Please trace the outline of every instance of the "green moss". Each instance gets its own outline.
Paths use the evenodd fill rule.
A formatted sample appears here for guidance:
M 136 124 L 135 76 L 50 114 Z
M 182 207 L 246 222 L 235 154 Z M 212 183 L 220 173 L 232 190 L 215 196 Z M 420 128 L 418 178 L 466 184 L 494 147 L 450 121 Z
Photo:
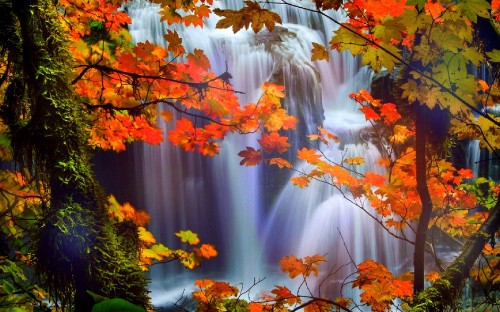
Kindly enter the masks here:
M 36 268 L 40 282 L 49 292 L 52 300 L 68 308 L 76 307 L 76 311 L 89 311 L 87 290 L 111 298 L 123 298 L 142 307 L 147 307 L 149 301 L 144 274 L 139 268 L 137 243 L 123 244 L 127 239 L 121 236 L 109 220 L 105 197 L 93 174 L 90 151 L 87 142 L 88 135 L 85 129 L 90 126 L 90 121 L 69 83 L 72 73 L 72 58 L 66 44 L 66 35 L 61 27 L 57 10 L 52 0 L 9 1 L 0 0 L 0 7 L 8 8 L 10 13 L 4 13 L 10 18 L 9 39 L 10 58 L 16 71 L 7 89 L 2 115 L 8 127 L 15 160 L 21 167 L 27 168 L 37 180 L 41 181 L 50 196 L 50 206 L 45 207 L 33 245 Z

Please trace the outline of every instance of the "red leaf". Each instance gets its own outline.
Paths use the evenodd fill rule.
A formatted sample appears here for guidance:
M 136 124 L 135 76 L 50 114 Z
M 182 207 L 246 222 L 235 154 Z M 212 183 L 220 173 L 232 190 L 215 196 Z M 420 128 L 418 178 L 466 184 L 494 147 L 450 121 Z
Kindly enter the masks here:
M 252 147 L 246 147 L 246 150 L 240 151 L 237 155 L 244 158 L 240 161 L 240 165 L 253 166 L 258 165 L 262 160 L 262 154 L 260 149 L 256 150 Z

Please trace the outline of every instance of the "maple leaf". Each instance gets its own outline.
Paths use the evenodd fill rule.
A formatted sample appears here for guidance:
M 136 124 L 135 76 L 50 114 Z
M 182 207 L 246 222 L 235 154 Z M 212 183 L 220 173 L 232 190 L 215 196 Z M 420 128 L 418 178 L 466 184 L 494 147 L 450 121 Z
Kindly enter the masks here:
M 369 65 L 375 72 L 379 72 L 384 66 L 389 72 L 393 71 L 396 64 L 400 63 L 401 55 L 400 56 L 401 50 L 394 45 L 383 43 L 379 43 L 380 47 L 368 46 L 362 55 L 362 65 Z M 384 50 L 380 49 L 384 47 Z
M 278 132 L 273 132 L 269 133 L 263 133 L 262 138 L 258 141 L 266 152 L 273 153 L 271 152 L 283 153 L 287 151 L 289 149 L 290 145 L 288 142 L 288 137 L 284 136 L 281 136 Z
M 197 234 L 192 232 L 191 230 L 182 230 L 180 231 L 175 233 L 175 235 L 179 237 L 181 241 L 182 242 L 186 242 L 191 245 L 195 245 L 199 243 L 200 241 Z
M 293 294 L 291 292 L 287 287 L 283 286 L 275 286 L 275 288 L 270 292 L 276 295 L 275 301 L 279 302 L 283 302 L 289 305 L 293 305 L 296 304 L 301 303 L 301 299 Z
M 338 10 L 342 4 L 344 2 L 340 0 L 313 0 L 316 4 L 316 8 L 320 10 L 330 10 L 328 9 Z
M 348 30 L 344 27 L 340 27 L 339 29 L 335 31 L 335 35 L 330 40 L 331 49 L 335 49 L 340 52 L 344 51 L 349 50 L 352 55 L 356 55 L 361 54 L 365 52 L 367 48 L 367 42 L 361 34 L 352 33 L 352 32 Z
M 350 165 L 360 165 L 364 163 L 365 162 L 364 157 L 349 157 L 344 159 L 343 162 Z
M 143 227 L 138 227 L 138 232 L 139 238 L 140 240 L 148 245 L 152 244 L 156 242 L 156 240 L 151 232 L 150 232 Z
M 243 157 L 244 158 L 240 161 L 240 165 L 253 166 L 260 164 L 263 158 L 262 157 L 262 153 L 260 149 L 256 150 L 252 147 L 246 147 L 246 150 L 238 152 L 238 156 Z
M 281 17 L 276 13 L 260 7 L 259 3 L 251 1 L 244 1 L 246 6 L 238 11 L 234 10 L 226 10 L 216 9 L 212 11 L 217 15 L 224 18 L 220 20 L 216 23 L 216 28 L 227 28 L 232 27 L 234 33 L 236 33 L 243 28 L 248 29 L 252 24 L 252 30 L 256 33 L 260 31 L 265 26 L 270 32 L 274 29 L 276 23 L 281 24 L 282 22 Z
M 293 177 L 290 179 L 293 184 L 294 185 L 298 186 L 301 188 L 308 186 L 308 185 L 310 181 L 308 177 L 304 176 L 299 176 L 297 177 Z
M 457 7 L 461 10 L 462 14 L 466 16 L 469 20 L 475 23 L 477 22 L 477 18 L 478 16 L 489 19 L 490 15 L 489 11 L 491 8 L 490 4 L 484 0 L 463 0 L 458 2 Z
M 365 180 L 368 185 L 372 186 L 381 187 L 385 184 L 386 180 L 387 179 L 383 176 L 376 173 L 370 172 L 366 172 L 365 175 Z
M 201 49 L 194 49 L 193 53 L 188 54 L 187 58 L 188 62 L 188 63 L 193 64 L 203 69 L 204 70 L 209 70 L 211 66 L 209 60 Z
M 288 168 L 288 169 L 292 168 L 292 165 L 286 160 L 282 158 L 273 158 L 269 160 L 269 164 L 272 165 L 277 165 L 280 169 L 284 168 Z
M 168 44 L 167 50 L 173 53 L 175 56 L 184 54 L 185 50 L 182 44 L 182 37 L 181 39 L 176 31 L 167 30 L 167 34 L 164 35 L 165 40 L 169 43 Z
M 201 256 L 207 259 L 209 259 L 218 255 L 218 253 L 213 245 L 209 244 L 202 244 L 199 249 Z
M 394 296 L 398 297 L 399 298 L 407 298 L 412 296 L 413 294 L 413 281 L 411 280 L 401 280 L 397 278 L 396 279 L 392 281 L 392 282 L 394 286 Z
M 318 312 L 329 311 L 333 311 L 334 305 L 324 301 L 316 301 L 308 305 L 304 308 L 304 312 Z M 328 298 L 325 299 L 328 300 Z
M 433 271 L 431 271 L 425 275 L 426 280 L 432 283 L 437 280 L 441 277 L 441 274 L 437 272 Z
M 383 40 L 385 42 L 390 44 L 391 40 L 401 41 L 403 37 L 402 32 L 406 31 L 406 27 L 401 21 L 400 17 L 391 18 L 389 15 L 381 24 L 376 25 L 373 29 L 374 36 Z
M 264 304 L 256 302 L 250 302 L 246 307 L 247 310 L 251 312 L 263 312 L 268 310 L 265 308 Z
M 285 88 L 284 86 L 268 82 L 265 82 L 261 87 L 261 88 L 265 93 L 265 94 L 278 98 L 284 98 L 285 96 L 284 92 L 283 92 Z
M 338 143 L 340 142 L 340 139 L 329 131 L 322 127 L 318 127 L 318 129 L 321 135 L 325 136 L 327 139 L 335 142 Z
M 317 163 L 320 159 L 321 157 L 321 155 L 316 153 L 317 152 L 313 149 L 307 149 L 305 147 L 298 151 L 298 158 L 307 162 L 313 164 Z
M 329 60 L 329 53 L 324 46 L 315 42 L 312 42 L 313 47 L 311 51 L 312 55 L 311 57 L 311 61 L 322 60 L 330 61 Z
M 303 261 L 306 265 L 307 269 L 307 272 L 303 275 L 308 276 L 312 273 L 316 276 L 318 276 L 319 272 L 318 268 L 319 264 L 326 261 L 325 257 L 317 254 L 316 254 L 312 256 L 306 256 Z
M 159 243 L 161 244 L 156 244 L 152 245 L 149 249 L 150 249 L 158 255 L 162 257 L 171 257 L 173 253 L 173 251 L 163 245 L 163 244 Z
M 366 106 L 364 106 L 358 109 L 365 115 L 365 119 L 368 120 L 379 120 L 380 118 L 379 114 L 374 110 L 370 107 Z
M 488 57 L 490 62 L 500 63 L 500 50 L 496 49 L 494 49 L 494 50 L 490 52 L 486 52 L 486 53 Z
M 289 275 L 292 279 L 300 275 L 307 277 L 312 273 L 316 276 L 319 274 L 318 267 L 320 263 L 327 260 L 322 256 L 317 254 L 312 256 L 307 256 L 303 259 L 298 258 L 294 256 L 284 256 L 280 261 L 281 270 Z
M 281 268 L 282 271 L 289 274 L 289 277 L 293 279 L 294 278 L 300 275 L 305 273 L 307 269 L 305 265 L 302 260 L 292 255 L 293 256 L 285 256 L 279 261 Z
M 394 123 L 401 118 L 401 116 L 398 112 L 396 108 L 396 105 L 392 103 L 384 103 L 380 108 L 380 112 L 382 117 L 384 117 L 384 123 L 388 124 L 392 124 Z

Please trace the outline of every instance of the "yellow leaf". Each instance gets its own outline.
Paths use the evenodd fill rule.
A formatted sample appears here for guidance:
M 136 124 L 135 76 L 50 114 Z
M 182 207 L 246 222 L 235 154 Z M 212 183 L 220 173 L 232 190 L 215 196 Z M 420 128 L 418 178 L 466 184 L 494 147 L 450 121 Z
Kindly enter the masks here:
M 324 46 L 315 42 L 312 42 L 313 48 L 311 51 L 312 55 L 311 57 L 311 61 L 322 60 L 330 61 L 329 60 L 329 53 Z
M 365 161 L 363 157 L 351 157 L 343 160 L 344 163 L 351 165 L 360 165 L 364 163 Z
M 245 1 L 245 7 L 237 11 L 235 10 L 226 10 L 216 9 L 212 11 L 217 15 L 223 17 L 223 18 L 216 23 L 216 28 L 227 28 L 232 27 L 234 34 L 243 28 L 248 29 L 251 24 L 252 29 L 255 33 L 259 32 L 264 26 L 271 32 L 274 28 L 276 23 L 281 24 L 282 22 L 281 17 L 276 13 L 260 7 L 259 3 L 251 1 Z
M 384 50 L 378 47 L 374 46 L 368 46 L 365 51 L 362 55 L 362 65 L 369 65 L 375 72 L 379 72 L 384 66 L 391 73 L 397 63 L 401 62 L 397 59 L 401 59 L 400 51 L 395 45 L 382 43 L 381 42 L 380 47 L 384 48 Z
M 153 234 L 143 227 L 138 227 L 138 229 L 139 239 L 149 245 L 155 243 L 156 241 L 156 240 L 153 235 Z

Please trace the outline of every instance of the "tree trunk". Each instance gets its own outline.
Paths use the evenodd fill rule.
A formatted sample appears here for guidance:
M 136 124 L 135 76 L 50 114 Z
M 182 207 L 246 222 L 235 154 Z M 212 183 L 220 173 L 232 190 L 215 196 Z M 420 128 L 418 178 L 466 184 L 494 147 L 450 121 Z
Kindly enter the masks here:
M 2 117 L 9 128 L 15 160 L 22 167 L 28 168 L 35 178 L 42 182 L 50 196 L 50 207 L 46 208 L 34 241 L 34 249 L 36 268 L 42 284 L 50 294 L 52 300 L 67 309 L 78 311 L 90 311 L 93 303 L 87 290 L 108 297 L 120 297 L 142 306 L 148 306 L 146 282 L 137 262 L 137 251 L 125 250 L 107 214 L 107 201 L 92 172 L 91 155 L 87 143 L 88 119 L 70 84 L 72 56 L 67 52 L 66 35 L 60 26 L 59 14 L 53 0 L 0 0 L 1 8 L 11 9 L 12 25 L 6 25 L 12 30 L 18 25 L 17 31 L 7 31 L 7 39 L 0 44 L 8 50 L 9 61 L 13 64 L 11 82 L 7 88 Z
M 428 107 L 417 102 L 416 112 L 416 170 L 417 190 L 421 201 L 422 209 L 416 233 L 414 255 L 414 293 L 416 294 L 424 290 L 425 260 L 425 251 L 428 228 L 432 213 L 432 203 L 427 184 L 426 142 L 426 135 L 428 124 L 428 115 L 429 111 Z

